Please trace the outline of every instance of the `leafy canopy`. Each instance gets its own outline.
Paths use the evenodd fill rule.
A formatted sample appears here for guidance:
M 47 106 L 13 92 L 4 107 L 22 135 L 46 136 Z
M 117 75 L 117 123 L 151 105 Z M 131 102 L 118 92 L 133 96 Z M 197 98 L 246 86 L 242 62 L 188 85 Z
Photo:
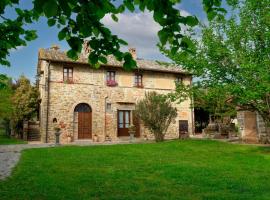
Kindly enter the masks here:
M 12 99 L 11 99 L 14 92 L 13 93 L 12 84 L 11 78 L 6 77 L 8 76 L 0 75 L 0 119 L 5 119 L 10 117 L 12 112 Z
M 36 87 L 31 85 L 30 81 L 26 78 L 26 77 L 22 76 L 18 79 L 16 88 L 17 87 L 13 96 L 12 97 L 13 111 L 11 119 L 15 128 L 19 131 L 22 127 L 23 120 L 27 120 L 31 119 L 35 115 L 38 108 L 39 100 L 39 93 Z
M 270 53 L 270 0 L 252 1 L 254 0 L 242 0 L 233 10 L 232 14 L 226 18 L 217 18 L 210 22 L 209 26 L 201 26 L 201 32 L 194 32 L 195 37 L 189 36 L 193 44 L 190 52 L 180 50 L 174 54 L 163 49 L 164 53 L 188 70 L 193 73 L 199 78 L 198 82 L 205 88 L 223 88 L 222 92 L 227 93 L 230 98 L 230 103 L 241 108 L 256 111 L 263 117 L 266 122 L 270 122 L 270 61 L 269 57 Z
M 27 42 L 36 39 L 37 35 L 35 30 L 26 30 L 24 25 L 32 23 L 39 20 L 41 16 L 45 16 L 49 26 L 56 26 L 59 30 L 58 36 L 59 40 L 66 40 L 71 48 L 67 53 L 70 58 L 77 59 L 82 47 L 83 41 L 86 39 L 90 40 L 88 44 L 92 50 L 89 56 L 89 63 L 97 66 L 101 63 L 107 63 L 106 56 L 112 54 L 120 61 L 124 61 L 124 69 L 131 69 L 136 67 L 136 63 L 130 54 L 122 52 L 120 48 L 121 45 L 128 45 L 125 41 L 112 34 L 110 30 L 100 21 L 106 15 L 110 15 L 114 21 L 118 21 L 117 14 L 122 13 L 126 10 L 133 12 L 138 10 L 143 11 L 147 10 L 153 12 L 153 19 L 162 27 L 158 34 L 161 46 L 169 45 L 174 53 L 180 48 L 187 49 L 190 43 L 189 38 L 182 34 L 180 24 L 192 27 L 198 25 L 198 19 L 193 16 L 182 16 L 180 11 L 174 7 L 176 4 L 181 2 L 181 0 L 123 0 L 116 3 L 114 0 L 33 0 L 33 9 L 24 10 L 19 7 L 20 0 L 1 0 L 0 5 L 0 27 L 1 31 L 0 38 L 0 64 L 5 65 L 10 64 L 7 58 L 11 49 L 21 46 L 25 46 Z M 204 8 L 210 20 L 227 12 L 221 6 L 222 0 L 203 0 Z M 5 17 L 5 10 L 8 6 L 15 9 L 17 15 L 15 19 L 9 19 Z M 238 0 L 227 0 L 228 3 L 233 4 Z

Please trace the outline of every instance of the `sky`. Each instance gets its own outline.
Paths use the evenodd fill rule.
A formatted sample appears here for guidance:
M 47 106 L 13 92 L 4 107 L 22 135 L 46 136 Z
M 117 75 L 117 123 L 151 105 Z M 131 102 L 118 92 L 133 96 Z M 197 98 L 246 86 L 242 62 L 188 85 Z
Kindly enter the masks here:
M 138 57 L 144 59 L 155 60 L 168 61 L 168 58 L 161 54 L 156 46 L 158 39 L 157 33 L 160 29 L 159 25 L 155 23 L 152 17 L 152 14 L 148 12 L 140 12 L 132 13 L 126 12 L 118 15 L 119 20 L 116 24 L 109 16 L 105 16 L 103 19 L 104 24 L 111 29 L 112 32 L 129 43 L 127 48 L 131 47 L 136 48 Z M 56 27 L 48 27 L 46 18 L 42 18 L 37 22 L 27 26 L 27 28 L 37 30 L 38 37 L 35 41 L 28 42 L 27 46 L 23 47 L 18 47 L 17 49 L 11 50 L 10 55 L 8 58 L 12 67 L 0 66 L 0 74 L 5 74 L 15 79 L 17 79 L 20 75 L 24 75 L 30 79 L 33 83 L 35 81 L 37 61 L 38 61 L 38 48 L 48 48 L 56 43 L 64 51 L 70 49 L 66 41 L 59 41 L 57 36 L 59 31 Z M 196 15 L 200 20 L 205 21 L 206 17 L 202 7 L 201 0 L 183 0 L 177 7 L 183 15 Z M 21 1 L 20 7 L 25 9 L 33 7 L 32 6 L 31 0 Z M 8 8 L 5 12 L 5 16 L 11 18 L 15 16 L 14 9 Z

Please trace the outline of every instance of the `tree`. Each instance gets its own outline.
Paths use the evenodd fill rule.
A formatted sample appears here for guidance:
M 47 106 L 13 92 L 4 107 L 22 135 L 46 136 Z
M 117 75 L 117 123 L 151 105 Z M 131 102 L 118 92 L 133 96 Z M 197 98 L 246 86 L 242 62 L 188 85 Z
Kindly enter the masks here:
M 37 88 L 31 85 L 29 80 L 25 77 L 21 76 L 17 82 L 18 87 L 17 88 L 12 98 L 13 107 L 13 111 L 11 119 L 13 124 L 14 129 L 16 130 L 18 134 L 22 135 L 23 122 L 24 120 L 28 120 L 35 116 L 38 108 L 39 100 L 39 94 Z
M 231 102 L 232 98 L 230 92 L 226 86 L 222 86 L 222 87 L 218 85 L 206 88 L 202 85 L 198 83 L 194 83 L 193 87 L 182 84 L 177 84 L 175 92 L 171 93 L 168 95 L 171 100 L 175 102 L 180 103 L 188 99 L 193 99 L 192 107 L 202 109 L 207 112 L 211 115 L 213 120 L 215 121 L 217 120 L 221 122 L 226 118 L 236 117 L 236 106 Z
M 3 75 L 2 77 L 0 74 L 0 124 L 1 122 L 4 126 L 6 130 L 7 136 L 10 132 L 10 126 L 9 128 L 10 122 L 10 118 L 13 110 L 12 101 L 12 96 L 14 92 L 12 86 L 12 82 L 11 78 L 8 77 Z
M 9 117 L 12 111 L 12 105 L 11 98 L 13 94 L 11 79 L 6 76 L 2 76 L 2 79 L 0 81 L 0 85 L 2 85 L 2 87 L 0 87 L 0 119 L 3 119 Z
M 175 4 L 181 2 L 181 0 L 124 0 L 116 3 L 114 0 L 33 0 L 33 9 L 23 10 L 18 7 L 20 0 L 4 0 L 0 2 L 0 17 L 2 20 L 0 23 L 1 34 L 0 35 L 0 64 L 5 65 L 9 65 L 7 58 L 11 49 L 20 46 L 25 46 L 27 42 L 36 39 L 37 35 L 35 30 L 29 30 L 25 29 L 25 25 L 39 20 L 41 16 L 45 16 L 49 26 L 57 26 L 60 30 L 58 36 L 59 40 L 66 40 L 71 48 L 67 53 L 70 58 L 77 59 L 78 55 L 81 51 L 83 42 L 86 38 L 90 40 L 88 44 L 92 50 L 89 56 L 89 63 L 93 65 L 99 66 L 99 63 L 107 63 L 106 56 L 112 54 L 119 60 L 124 62 L 124 69 L 131 69 L 136 67 L 136 63 L 132 58 L 131 53 L 123 53 L 120 49 L 120 45 L 128 45 L 125 41 L 112 34 L 111 31 L 102 24 L 101 19 L 106 15 L 110 15 L 114 21 L 118 21 L 117 14 L 122 13 L 127 9 L 131 12 L 139 9 L 142 12 L 146 10 L 153 12 L 153 18 L 162 27 L 158 34 L 161 46 L 169 45 L 174 53 L 180 48 L 187 49 L 190 43 L 189 39 L 182 34 L 180 25 L 193 26 L 198 24 L 197 18 L 193 16 L 182 16 L 180 11 L 175 8 Z M 212 19 L 216 16 L 220 16 L 227 12 L 221 6 L 222 0 L 203 0 L 204 9 L 207 14 L 209 19 Z M 7 7 L 13 7 L 18 16 L 14 19 L 10 19 L 4 16 Z M 234 4 L 239 0 L 226 0 L 230 4 Z
M 270 53 L 270 0 L 252 1 L 254 0 L 242 0 L 235 9 L 232 10 L 232 14 L 226 18 L 217 18 L 210 23 L 209 26 L 201 26 L 201 32 L 193 32 L 190 37 L 192 42 L 190 52 L 180 50 L 175 54 L 165 50 L 164 53 L 174 60 L 176 63 L 180 64 L 185 68 L 199 77 L 198 82 L 206 88 L 224 88 L 230 98 L 231 103 L 242 108 L 258 112 L 269 125 L 270 120 L 270 61 L 269 57 Z
M 138 118 L 142 120 L 145 126 L 149 129 L 151 133 L 153 133 L 157 142 L 163 141 L 167 130 L 172 121 L 176 118 L 177 114 L 177 109 L 173 107 L 172 108 L 171 101 L 164 95 L 158 94 L 155 92 L 150 92 L 146 94 L 145 98 L 137 103 L 135 107 L 135 114 Z
M 226 87 L 212 87 L 208 88 L 197 88 L 198 91 L 194 93 L 194 107 L 197 108 L 201 108 L 209 113 L 212 117 L 214 121 L 218 121 L 222 123 L 224 122 L 224 119 L 230 118 L 230 119 L 236 116 L 236 109 L 235 105 L 231 103 L 231 99 L 230 94 L 226 91 Z

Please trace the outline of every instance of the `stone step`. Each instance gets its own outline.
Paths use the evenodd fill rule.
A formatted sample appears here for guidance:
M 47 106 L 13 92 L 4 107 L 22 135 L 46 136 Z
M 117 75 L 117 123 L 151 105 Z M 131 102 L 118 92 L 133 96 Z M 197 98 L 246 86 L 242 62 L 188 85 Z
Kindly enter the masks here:
M 28 141 L 40 141 L 41 137 L 41 135 L 39 134 L 29 134 L 27 138 Z

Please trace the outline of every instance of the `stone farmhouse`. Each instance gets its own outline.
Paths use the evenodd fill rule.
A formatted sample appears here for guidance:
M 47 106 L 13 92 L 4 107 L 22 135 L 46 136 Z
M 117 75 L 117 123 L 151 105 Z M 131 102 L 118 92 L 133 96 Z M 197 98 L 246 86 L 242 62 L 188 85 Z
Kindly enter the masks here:
M 136 49 L 130 49 L 131 54 L 137 62 L 138 68 L 130 72 L 123 70 L 122 63 L 117 61 L 114 57 L 108 57 L 108 63 L 103 65 L 98 69 L 92 68 L 87 61 L 87 49 L 85 49 L 78 60 L 74 61 L 68 58 L 64 52 L 60 50 L 56 45 L 48 49 L 39 49 L 38 56 L 37 75 L 41 101 L 39 114 L 41 141 L 46 142 L 53 142 L 55 139 L 55 127 L 60 125 L 61 131 L 60 141 L 65 144 L 71 137 L 73 141 L 89 140 L 102 142 L 107 140 L 114 141 L 118 141 L 129 137 L 128 128 L 131 124 L 135 125 L 136 129 L 135 137 L 141 139 L 152 139 L 153 137 L 140 120 L 135 118 L 132 111 L 134 110 L 136 102 L 144 98 L 146 92 L 155 91 L 162 94 L 166 94 L 175 90 L 175 81 L 181 81 L 185 84 L 191 84 L 192 76 L 184 71 L 178 66 L 163 64 L 161 62 L 138 59 L 136 56 Z M 192 101 L 189 99 L 182 103 L 173 105 L 178 109 L 178 115 L 175 121 L 169 126 L 165 139 L 178 138 L 183 134 L 192 134 L 194 121 L 193 110 L 190 105 Z

